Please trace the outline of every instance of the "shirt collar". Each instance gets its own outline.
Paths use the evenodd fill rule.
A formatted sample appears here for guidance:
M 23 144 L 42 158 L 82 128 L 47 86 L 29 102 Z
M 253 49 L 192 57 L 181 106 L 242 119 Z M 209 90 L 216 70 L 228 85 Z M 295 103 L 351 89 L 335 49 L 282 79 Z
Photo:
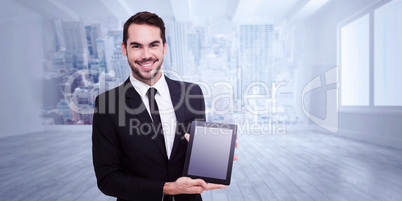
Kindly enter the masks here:
M 147 92 L 150 87 L 154 87 L 158 92 L 161 96 L 166 95 L 167 89 L 168 91 L 168 87 L 163 71 L 161 77 L 153 86 L 150 86 L 140 81 L 134 77 L 130 73 L 130 81 L 133 86 L 135 89 L 140 95 L 140 96 L 145 97 Z

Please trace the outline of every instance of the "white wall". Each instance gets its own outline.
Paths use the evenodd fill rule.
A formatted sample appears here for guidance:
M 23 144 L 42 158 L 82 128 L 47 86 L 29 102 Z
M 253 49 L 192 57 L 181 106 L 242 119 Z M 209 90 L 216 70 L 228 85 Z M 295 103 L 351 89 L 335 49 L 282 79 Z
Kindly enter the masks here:
M 300 85 L 305 85 L 307 80 L 321 74 L 337 64 L 337 25 L 343 21 L 358 13 L 378 1 L 372 0 L 332 0 L 308 19 L 297 26 L 296 33 L 304 33 L 296 36 L 296 40 L 304 41 L 313 44 L 310 44 L 304 48 L 296 47 L 295 52 L 301 52 L 298 58 L 305 61 L 298 66 L 298 71 L 302 73 Z M 355 139 L 362 140 L 378 144 L 400 148 L 402 148 L 402 115 L 397 113 L 391 113 L 383 111 L 377 112 L 364 111 L 358 112 L 346 112 L 341 110 L 339 114 L 339 130 L 336 135 L 348 137 Z M 313 114 L 321 115 L 325 112 L 324 97 L 322 96 L 311 101 L 310 108 Z M 324 131 L 324 129 L 317 127 L 318 130 Z M 309 51 L 305 48 L 311 48 Z M 310 76 L 307 72 L 311 72 Z
M 37 76 L 43 73 L 43 36 L 42 17 L 38 14 L 33 12 L 12 0 L 2 0 L 0 3 L 0 24 L 1 28 L 0 37 L 0 67 L 1 71 L 0 76 L 0 92 L 1 96 L 0 103 L 0 137 L 38 131 L 42 129 L 39 118 L 40 107 L 41 87 L 39 82 L 35 81 Z

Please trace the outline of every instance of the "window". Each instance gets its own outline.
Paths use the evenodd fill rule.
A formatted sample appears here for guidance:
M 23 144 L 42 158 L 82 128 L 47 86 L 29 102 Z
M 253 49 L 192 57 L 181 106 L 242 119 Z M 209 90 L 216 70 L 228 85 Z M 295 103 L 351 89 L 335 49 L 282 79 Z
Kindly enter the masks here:
M 392 1 L 375 10 L 374 15 L 374 24 L 375 28 L 374 33 L 374 105 L 379 106 L 402 106 L 402 93 L 400 92 L 402 87 L 402 0 Z
M 383 1 L 369 8 L 341 24 L 338 28 L 339 39 L 339 50 L 340 80 L 340 98 L 341 106 L 351 106 L 363 108 L 376 108 L 382 106 L 393 107 L 398 106 L 402 106 L 402 93 L 400 93 L 402 86 L 402 11 L 402 0 L 396 0 L 392 1 Z
M 341 64 L 342 68 L 341 75 L 342 80 L 341 83 L 341 89 L 342 105 L 369 105 L 369 16 L 366 15 L 347 25 L 341 29 L 341 35 L 342 39 L 341 44 Z

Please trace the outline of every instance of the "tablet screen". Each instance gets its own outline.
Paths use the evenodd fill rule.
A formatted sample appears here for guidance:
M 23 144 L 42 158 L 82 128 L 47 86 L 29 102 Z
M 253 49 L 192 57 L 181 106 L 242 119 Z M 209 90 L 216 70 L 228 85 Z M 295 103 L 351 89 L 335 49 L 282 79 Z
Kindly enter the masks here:
M 190 158 L 188 174 L 221 179 L 225 180 L 227 175 L 227 170 L 229 161 L 230 149 L 232 138 L 233 129 L 206 127 L 196 126 L 194 135 L 194 139 Z
M 200 178 L 207 182 L 229 185 L 230 184 L 236 138 L 237 129 L 237 125 L 217 123 L 193 121 L 191 127 L 189 145 L 188 143 L 185 165 L 183 175 L 188 176 L 194 179 L 196 178 Z

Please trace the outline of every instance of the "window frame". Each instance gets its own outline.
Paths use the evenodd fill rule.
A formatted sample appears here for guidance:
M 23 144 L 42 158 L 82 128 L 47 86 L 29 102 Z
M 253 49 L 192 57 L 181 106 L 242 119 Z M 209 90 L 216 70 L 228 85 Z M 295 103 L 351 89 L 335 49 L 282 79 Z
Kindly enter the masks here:
M 402 114 L 402 106 L 384 106 L 374 105 L 375 93 L 374 89 L 375 87 L 375 79 L 374 74 L 375 70 L 374 65 L 374 58 L 375 54 L 374 50 L 375 34 L 374 16 L 375 10 L 384 5 L 392 1 L 393 0 L 386 0 L 382 1 L 376 2 L 349 18 L 337 24 L 337 55 L 338 77 L 338 90 L 339 88 L 338 97 L 338 107 L 340 112 L 363 113 L 389 113 Z M 369 106 L 358 106 L 342 105 L 342 92 L 341 94 L 342 87 L 341 82 L 342 84 L 341 48 L 342 50 L 341 42 L 342 44 L 342 28 L 353 22 L 368 14 L 369 18 Z

